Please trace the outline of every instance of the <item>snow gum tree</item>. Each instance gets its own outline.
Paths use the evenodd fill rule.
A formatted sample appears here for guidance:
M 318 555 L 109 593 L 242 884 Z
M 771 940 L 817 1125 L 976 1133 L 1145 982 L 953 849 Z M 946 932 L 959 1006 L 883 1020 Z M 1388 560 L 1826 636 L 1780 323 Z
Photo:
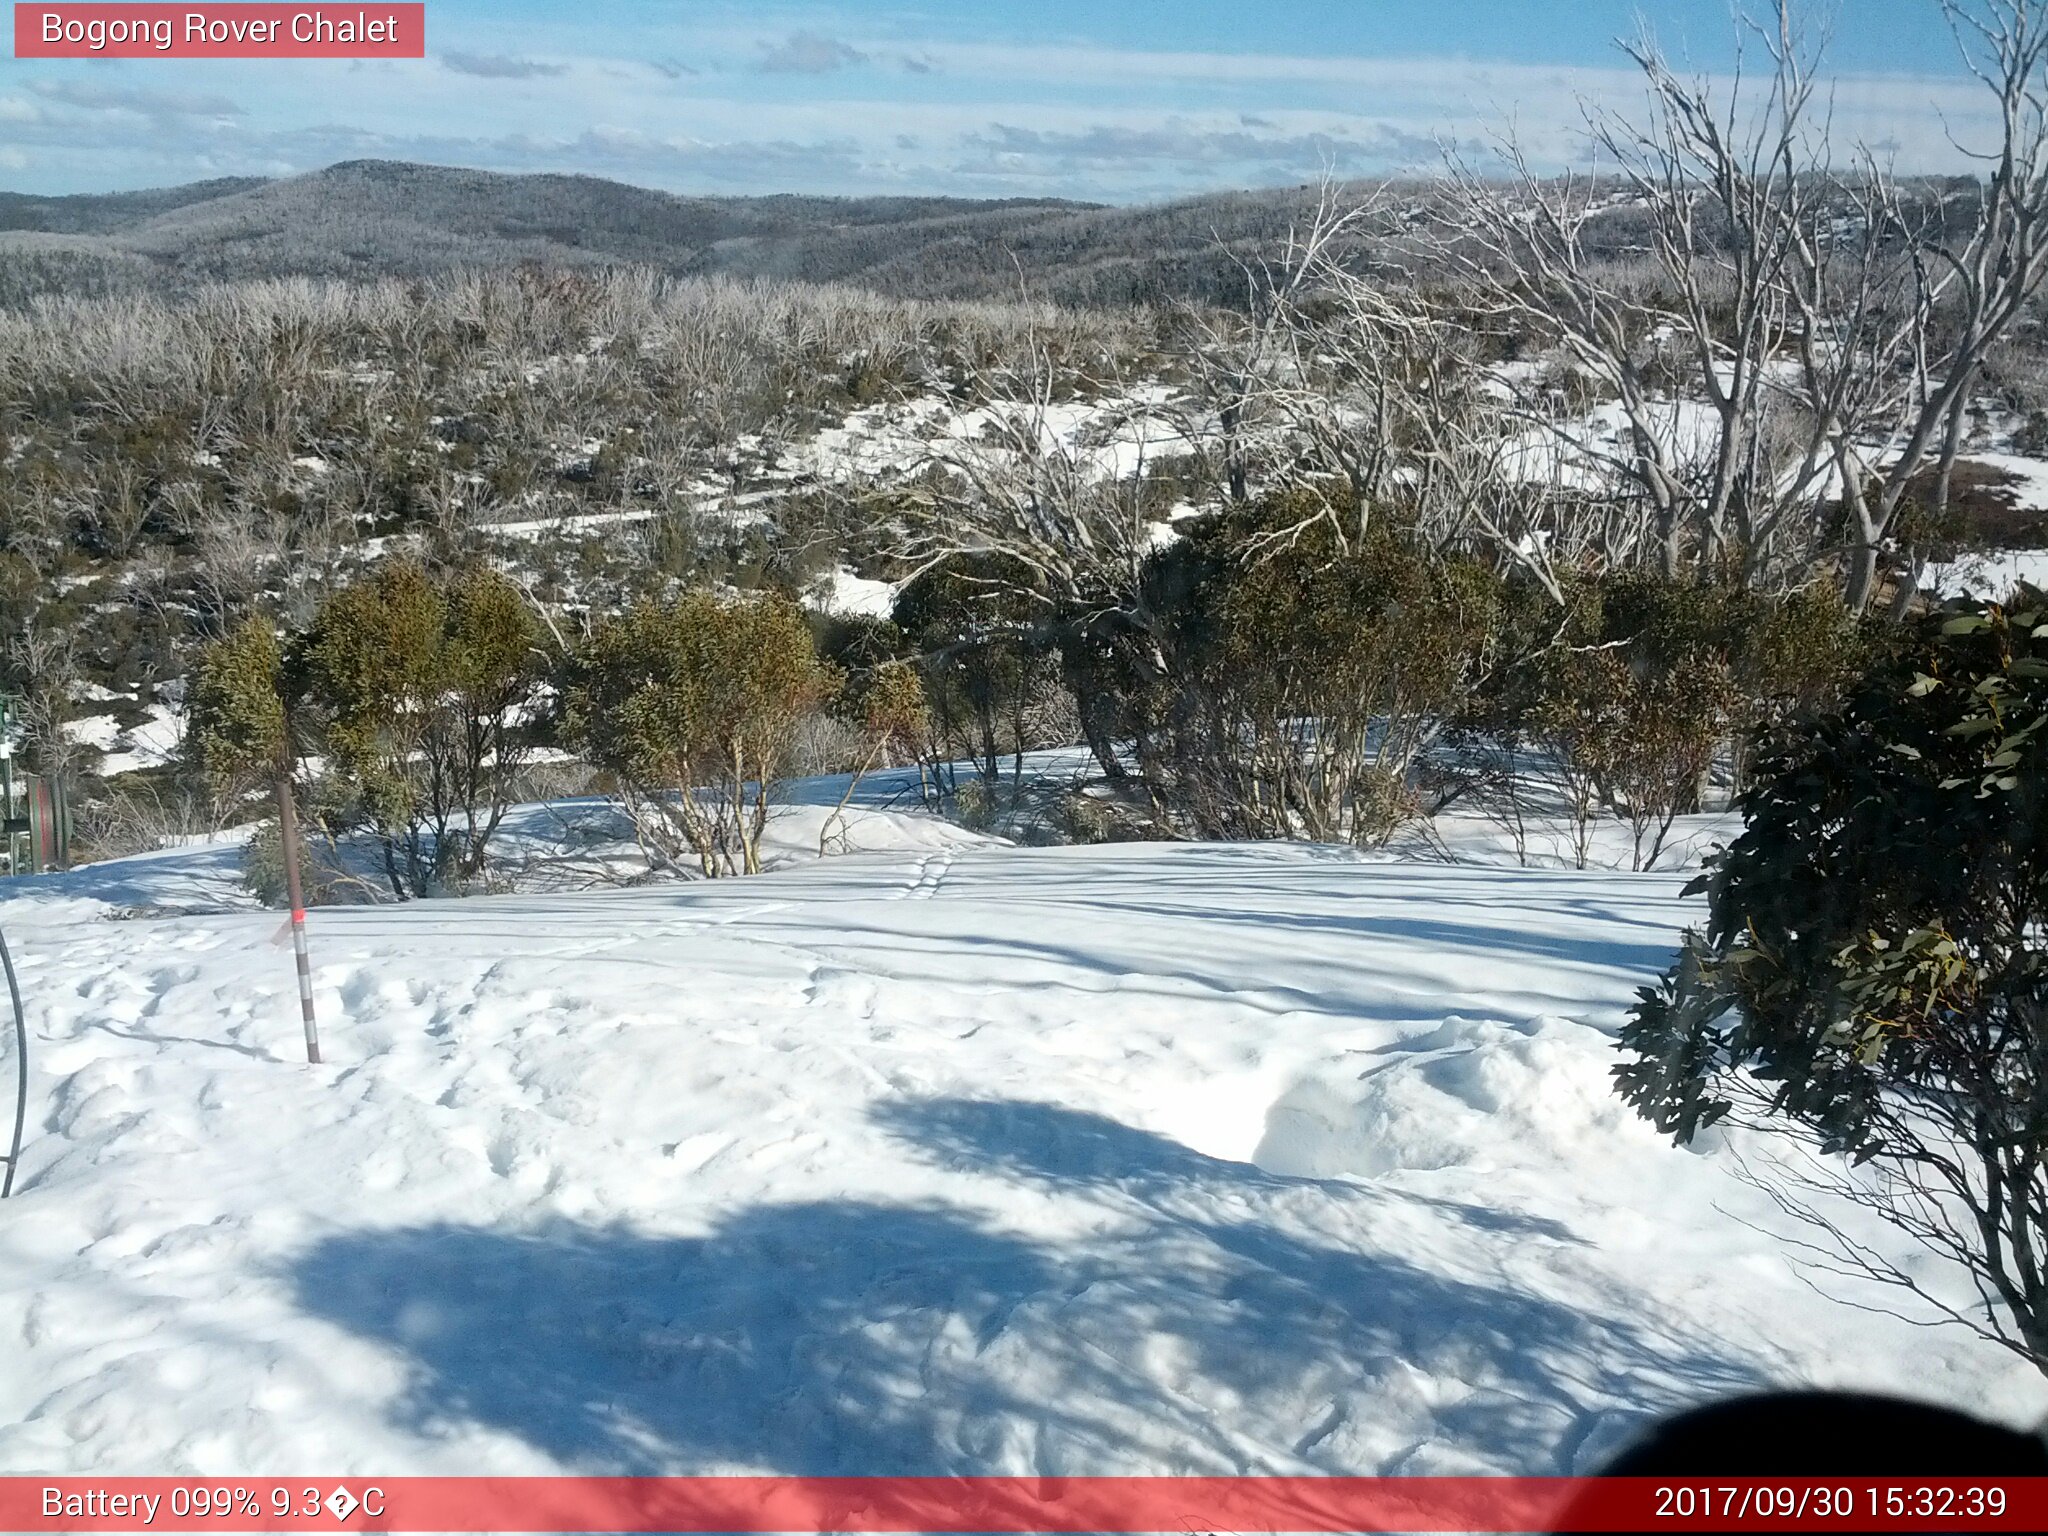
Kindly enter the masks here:
M 1929 551 L 1915 528 L 1946 514 L 1974 395 L 1999 347 L 2023 325 L 2048 273 L 2048 21 L 2038 0 L 1940 0 L 1965 72 L 1976 87 L 1980 126 L 1957 126 L 1953 142 L 1978 173 L 1947 196 L 1896 177 L 1882 148 L 1832 145 L 1822 31 L 1802 22 L 1803 8 L 1782 0 L 1743 25 L 1754 66 L 1723 81 L 1682 72 L 1648 35 L 1623 47 L 1647 91 L 1644 110 L 1630 114 L 1586 106 L 1597 174 L 1542 176 L 1511 140 L 1496 147 L 1509 179 L 1456 164 L 1446 260 L 1468 281 L 1486 325 L 1530 336 L 1613 402 L 1621 433 L 1603 445 L 1547 402 L 1550 382 L 1533 376 L 1510 384 L 1504 412 L 1596 496 L 1582 498 L 1569 521 L 1621 519 L 1625 532 L 1599 541 L 1668 577 L 1723 566 L 1768 589 L 1832 571 L 1851 609 L 1870 607 L 1890 584 L 1893 603 L 1909 605 Z M 1624 203 L 1640 229 L 1640 261 L 1618 262 L 1603 238 Z M 1556 525 L 1542 530 L 1554 544 L 1581 543 L 1586 535 Z M 1503 528 L 1525 560 L 1525 530 Z
M 1771 734 L 1739 803 L 1746 829 L 1702 880 L 1711 916 L 1660 985 L 1645 990 L 1621 1041 L 1632 1059 L 1616 1070 L 1621 1096 L 1683 1143 L 1721 1120 L 1771 1133 L 1787 1151 L 1788 1179 L 1758 1177 L 1786 1212 L 1816 1225 L 1822 1240 L 1804 1245 L 1823 1265 L 1906 1289 L 2048 1370 L 2048 946 L 2048 596 L 2024 588 L 2009 606 L 1956 602 L 1913 623 L 1835 709 L 1806 714 Z M 1824 1192 L 1875 1212 L 1966 1272 L 1981 1304 L 1958 1305 L 1855 1238 Z
M 839 691 L 840 675 L 819 658 L 801 610 L 783 598 L 731 599 L 700 590 L 666 602 L 645 602 L 599 625 L 574 660 L 565 713 L 567 730 L 595 765 L 614 776 L 649 854 L 671 866 L 691 859 L 706 877 L 758 872 L 773 786 L 785 770 L 802 723 Z
M 954 556 L 919 573 L 896 598 L 894 620 L 918 651 L 933 721 L 942 736 L 971 759 L 984 783 L 992 786 L 1000 779 L 1005 748 L 1019 755 L 1025 750 L 1024 716 L 1035 688 L 1055 666 L 1042 636 L 1052 626 L 1043 608 L 1021 595 L 1028 588 L 1029 574 L 998 558 Z
M 400 898 L 462 888 L 483 873 L 490 844 L 512 800 L 514 778 L 525 753 L 525 718 L 541 680 L 536 622 L 522 595 L 506 578 L 483 567 L 437 578 L 412 561 L 392 561 L 327 599 L 298 647 L 304 690 L 323 723 L 326 747 L 359 815 L 379 841 L 387 882 Z
M 281 639 L 267 620 L 252 616 L 202 651 L 192 687 L 191 731 L 202 765 L 221 788 L 237 789 L 256 779 L 289 780 L 307 752 L 325 757 L 328 769 L 317 793 L 304 795 L 309 818 L 332 848 L 342 835 L 363 828 L 375 839 L 388 889 L 400 899 L 460 889 L 484 873 L 490 843 L 512 801 L 514 781 L 527 752 L 527 721 L 542 680 L 535 621 L 522 595 L 496 572 L 479 569 L 436 577 L 410 561 L 384 564 L 326 599 L 305 631 Z
M 204 652 L 192 680 L 189 705 L 189 737 L 206 772 L 222 783 L 267 779 L 287 763 L 290 755 L 282 683 L 284 657 L 276 634 L 267 622 L 252 618 L 243 622 Z
M 1183 817 L 1204 837 L 1310 838 L 1376 844 L 1416 810 L 1414 774 L 1424 754 L 1496 661 L 1500 600 L 1499 578 L 1475 561 L 1429 552 L 1388 518 L 1374 518 L 1357 538 L 1307 513 L 1311 496 L 1283 493 L 1214 519 L 1156 558 L 1148 574 L 1148 599 L 1160 615 L 1164 677 L 1140 684 L 1139 766 L 1156 803 Z M 1260 536 L 1278 526 L 1290 530 L 1284 542 L 1264 544 Z

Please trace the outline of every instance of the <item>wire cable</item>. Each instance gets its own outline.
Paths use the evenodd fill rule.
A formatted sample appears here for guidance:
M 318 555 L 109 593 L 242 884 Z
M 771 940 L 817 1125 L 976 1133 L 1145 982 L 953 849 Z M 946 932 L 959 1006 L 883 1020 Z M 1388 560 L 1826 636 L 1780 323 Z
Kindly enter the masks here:
M 17 1047 L 17 1087 L 14 1122 L 10 1151 L 5 1161 L 5 1176 L 0 1178 L 0 1200 L 11 1194 L 19 1164 L 27 1110 L 28 1070 L 28 1038 L 22 999 L 14 966 L 5 939 L 4 932 L 0 932 L 0 968 L 4 968 L 7 985 L 11 997 Z

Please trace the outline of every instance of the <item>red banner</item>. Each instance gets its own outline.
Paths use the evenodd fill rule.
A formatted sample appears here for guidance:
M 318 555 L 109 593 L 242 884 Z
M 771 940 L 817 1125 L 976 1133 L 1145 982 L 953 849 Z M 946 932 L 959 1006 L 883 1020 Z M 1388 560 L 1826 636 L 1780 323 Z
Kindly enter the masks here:
M 422 58 L 425 52 L 425 5 L 380 3 L 362 4 L 138 4 L 96 3 L 16 4 L 14 8 L 14 51 L 16 58 Z
M 1145 1533 L 1631 1531 L 2036 1531 L 2048 1529 L 2048 1478 L 1351 1478 L 1341 1477 L 599 1478 L 148 1478 L 0 1478 L 0 1530 L 15 1532 L 207 1531 L 580 1532 Z

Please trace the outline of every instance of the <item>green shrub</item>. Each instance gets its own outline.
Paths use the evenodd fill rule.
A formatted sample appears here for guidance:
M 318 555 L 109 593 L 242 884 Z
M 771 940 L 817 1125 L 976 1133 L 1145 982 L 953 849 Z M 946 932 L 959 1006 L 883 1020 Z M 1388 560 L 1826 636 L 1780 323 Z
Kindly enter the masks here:
M 203 652 L 194 677 L 189 728 L 200 761 L 218 786 L 231 789 L 293 773 L 303 752 L 327 758 L 331 790 L 304 818 L 330 841 L 360 827 L 375 836 L 390 889 L 401 898 L 464 888 L 484 872 L 490 845 L 509 806 L 530 735 L 525 721 L 541 684 L 536 624 L 521 594 L 503 577 L 482 568 L 436 579 L 412 561 L 391 561 L 327 598 L 306 630 L 284 646 L 266 620 L 250 619 Z
M 1374 519 L 1366 539 L 1341 544 L 1327 521 L 1298 528 L 1309 507 L 1285 496 L 1210 522 L 1156 560 L 1150 579 L 1163 618 L 1160 675 L 1148 684 L 1140 762 L 1154 796 L 1205 836 L 1291 838 L 1377 843 L 1419 808 L 1413 777 L 1422 756 L 1494 663 L 1501 623 L 1501 583 L 1478 563 L 1429 551 L 1388 518 Z
M 353 795 L 353 811 L 379 840 L 387 881 L 400 897 L 463 889 L 484 872 L 490 844 L 507 812 L 529 737 L 525 720 L 541 681 L 537 623 L 520 591 L 495 571 L 479 567 L 437 579 L 409 560 L 387 562 L 324 602 L 294 655 L 306 705 L 318 719 L 334 773 Z
M 288 901 L 288 882 L 279 827 L 275 819 L 260 822 L 242 850 L 240 861 L 241 882 L 246 890 L 266 907 L 284 908 Z
M 1739 802 L 1746 829 L 1700 882 L 1710 896 L 1710 919 L 1660 985 L 1646 990 L 1621 1040 L 1633 1059 L 1616 1070 L 1621 1095 L 1680 1142 L 1723 1119 L 1789 1134 L 1867 1167 L 1842 1190 L 1966 1269 L 1990 1308 L 1950 1310 L 2048 1370 L 2048 1031 L 2048 648 L 2048 597 L 2029 591 L 2010 607 L 1956 603 L 1916 623 L 1851 689 L 1842 706 L 1801 716 L 1771 735 Z M 1917 1279 L 1844 1238 L 1846 1256 L 1878 1278 L 1919 1291 Z
M 203 769 L 225 788 L 269 781 L 290 768 L 291 755 L 284 690 L 284 659 L 277 635 L 267 621 L 252 617 L 201 653 L 191 685 L 188 708 L 188 733 Z
M 565 710 L 566 729 L 598 768 L 615 774 L 646 843 L 670 863 L 692 859 L 706 876 L 760 871 L 760 843 L 775 782 L 783 772 L 801 722 L 838 692 L 840 674 L 818 658 L 801 610 L 782 598 L 725 599 L 704 591 L 666 602 L 644 602 L 599 626 L 573 663 Z

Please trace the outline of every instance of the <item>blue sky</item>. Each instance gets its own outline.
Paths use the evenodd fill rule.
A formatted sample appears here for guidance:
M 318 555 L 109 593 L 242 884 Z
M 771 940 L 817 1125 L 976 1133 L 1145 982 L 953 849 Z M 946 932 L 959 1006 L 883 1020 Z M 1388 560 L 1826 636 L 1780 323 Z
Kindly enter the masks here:
M 1146 201 L 1218 188 L 1431 170 L 1447 141 L 1476 156 L 1508 126 L 1540 165 L 1575 161 L 1582 101 L 1625 108 L 1641 98 L 1613 43 L 1647 21 L 1666 48 L 1699 70 L 1725 75 L 1737 62 L 1735 10 L 1724 0 L 1670 0 L 1651 6 L 1592 0 L 963 0 L 942 4 L 721 4 L 668 0 L 576 5 L 430 0 L 425 61 L 0 61 L 0 188 L 40 192 L 97 191 L 172 184 L 223 175 L 284 175 L 366 155 L 501 169 L 585 172 L 688 193 L 908 193 Z M 1906 169 L 1951 168 L 1983 117 L 1934 0 L 1844 0 L 1803 13 L 1828 32 L 1836 138 L 1880 145 Z

